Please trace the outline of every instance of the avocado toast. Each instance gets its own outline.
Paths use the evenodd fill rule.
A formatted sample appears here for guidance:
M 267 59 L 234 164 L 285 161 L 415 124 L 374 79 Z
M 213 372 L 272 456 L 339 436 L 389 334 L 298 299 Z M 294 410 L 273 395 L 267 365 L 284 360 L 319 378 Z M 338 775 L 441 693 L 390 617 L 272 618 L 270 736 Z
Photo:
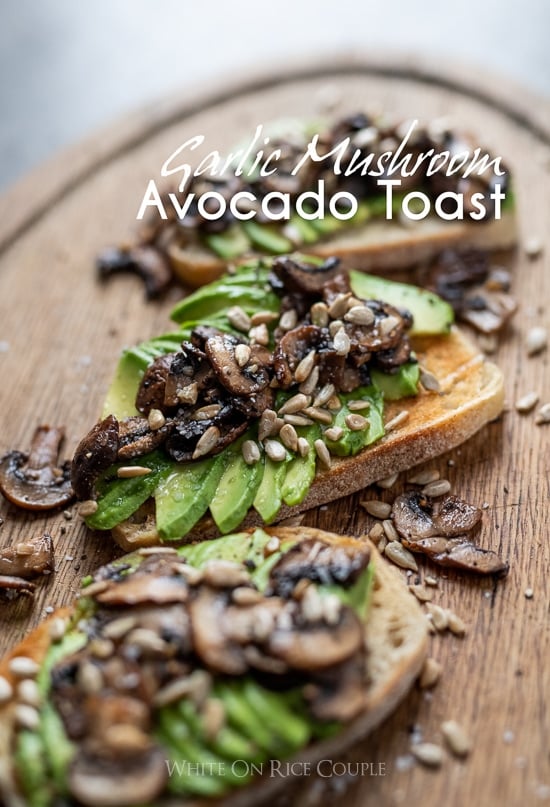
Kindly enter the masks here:
M 338 752 L 376 727 L 407 693 L 426 656 L 427 628 L 423 614 L 395 572 L 382 562 L 370 543 L 311 529 L 267 528 L 179 548 L 142 549 L 110 564 L 85 581 L 76 605 L 55 613 L 9 654 L 0 667 L 4 706 L 0 707 L 0 780 L 6 807 L 46 807 L 60 803 L 103 807 L 196 802 L 224 797 L 232 805 L 262 802 L 285 783 L 285 778 L 270 776 L 272 761 L 294 759 L 313 764 Z
M 356 491 L 377 480 L 439 454 L 460 443 L 502 411 L 502 375 L 452 325 L 452 308 L 432 293 L 360 273 L 341 272 L 338 261 L 294 256 L 250 263 L 181 301 L 172 314 L 181 329 L 125 351 L 106 401 L 103 418 L 81 442 L 73 459 L 72 482 L 89 527 L 111 531 L 124 549 L 233 531 L 243 523 L 268 523 Z

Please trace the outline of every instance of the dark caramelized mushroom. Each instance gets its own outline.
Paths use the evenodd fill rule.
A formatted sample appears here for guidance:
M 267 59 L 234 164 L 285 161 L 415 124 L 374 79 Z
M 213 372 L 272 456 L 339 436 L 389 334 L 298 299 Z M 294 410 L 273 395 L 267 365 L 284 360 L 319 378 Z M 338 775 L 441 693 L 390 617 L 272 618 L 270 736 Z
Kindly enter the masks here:
M 150 427 L 147 419 L 136 416 L 126 418 L 119 422 L 119 426 L 117 460 L 127 460 L 141 456 L 152 451 L 163 443 L 170 432 L 173 424 L 169 421 L 159 429 L 153 431 Z
M 10 451 L 0 461 L 0 491 L 12 503 L 22 508 L 32 510 L 48 510 L 65 505 L 74 497 L 70 476 L 70 461 L 58 466 L 60 447 L 64 438 L 64 429 L 44 425 L 38 427 L 34 434 L 29 454 L 18 451 Z
M 502 560 L 495 551 L 481 548 L 472 543 L 468 536 L 461 536 L 449 539 L 442 537 L 437 537 L 409 540 L 403 539 L 402 544 L 409 549 L 426 555 L 435 563 L 441 566 L 482 574 L 506 575 L 509 570 L 509 564 Z
M 283 285 L 287 292 L 297 292 L 307 295 L 320 295 L 325 285 L 334 279 L 338 275 L 339 258 L 328 258 L 325 262 L 318 266 L 298 261 L 289 257 L 282 257 L 274 260 L 272 267 L 273 272 Z
M 301 628 L 285 629 L 276 628 L 270 636 L 267 645 L 269 654 L 281 659 L 292 669 L 310 671 L 327 668 L 340 663 L 352 656 L 363 645 L 363 628 L 356 614 L 350 609 L 343 609 L 338 625 L 328 625 L 322 622 L 311 624 Z
M 146 370 L 141 380 L 136 399 L 136 409 L 146 416 L 152 408 L 162 410 L 165 403 L 165 393 L 166 383 L 175 354 L 168 354 L 156 358 Z
M 144 284 L 147 299 L 153 299 L 162 295 L 171 284 L 172 274 L 168 261 L 161 251 L 152 246 L 137 246 L 130 249 L 122 249 L 114 247 L 105 249 L 98 257 L 96 263 L 98 275 L 101 280 L 108 280 L 113 274 L 126 273 L 133 273 L 139 276 Z
M 190 601 L 189 606 L 194 649 L 202 662 L 212 669 L 226 674 L 235 675 L 243 674 L 248 668 L 242 649 L 236 642 L 230 641 L 223 628 L 223 616 L 227 601 L 227 597 L 218 591 L 205 587 L 201 587 L 194 598 Z
M 244 366 L 240 366 L 235 356 L 235 349 L 239 343 L 237 339 L 228 335 L 219 335 L 208 338 L 205 343 L 204 350 L 217 377 L 222 385 L 231 393 L 238 396 L 248 396 L 258 393 L 268 386 L 270 380 L 269 375 L 260 357 L 263 357 L 264 351 L 258 351 L 253 345 L 250 349 L 250 358 Z
M 410 539 L 428 538 L 434 536 L 442 536 L 451 537 L 464 534 L 472 530 L 480 523 L 483 511 L 453 495 L 448 495 L 439 499 L 431 499 L 418 491 L 411 491 L 400 496 L 395 499 L 392 510 L 392 516 L 396 529 L 403 538 Z
M 89 807 L 124 807 L 131 804 L 141 804 L 154 801 L 163 791 L 168 775 L 167 767 L 165 762 L 166 752 L 152 745 L 149 749 L 119 758 L 115 757 L 110 758 L 83 752 L 79 753 L 70 766 L 68 781 L 70 792 L 80 803 Z
M 72 462 L 71 475 L 72 483 L 77 497 L 84 500 L 93 497 L 95 483 L 100 474 L 107 469 L 116 461 L 119 444 L 119 423 L 113 414 L 96 424 L 80 443 L 77 448 Z
M 37 540 L 17 544 L 0 550 L 0 575 L 13 576 L 25 579 L 31 578 L 43 574 L 48 574 L 54 571 L 55 562 L 52 538 L 47 532 Z

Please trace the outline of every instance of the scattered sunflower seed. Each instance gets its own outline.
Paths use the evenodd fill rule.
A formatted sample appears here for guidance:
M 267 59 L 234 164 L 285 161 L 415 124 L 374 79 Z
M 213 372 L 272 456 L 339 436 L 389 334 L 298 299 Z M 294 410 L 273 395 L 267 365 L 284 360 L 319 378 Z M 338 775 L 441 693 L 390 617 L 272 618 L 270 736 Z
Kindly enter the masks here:
M 392 506 L 388 503 L 378 500 L 361 500 L 360 505 L 371 515 L 380 519 L 388 519 L 391 513 Z
M 329 469 L 331 466 L 331 459 L 329 451 L 326 445 L 321 438 L 314 441 L 314 447 L 317 455 L 321 463 L 325 468 Z
M 117 469 L 117 477 L 123 479 L 128 478 L 133 478 L 145 476 L 151 473 L 151 469 L 147 467 L 143 466 L 133 465 L 135 466 L 123 466 Z
M 451 632 L 455 635 L 461 637 L 465 636 L 466 630 L 466 625 L 462 619 L 452 611 L 447 611 L 448 627 Z
M 278 314 L 271 311 L 265 311 L 255 312 L 250 319 L 252 326 L 256 326 L 264 324 L 268 324 L 272 322 L 278 318 Z
M 92 515 L 97 511 L 98 507 L 97 501 L 91 499 L 83 502 L 79 507 L 79 513 L 81 517 L 85 518 Z
M 546 348 L 548 340 L 548 334 L 546 328 L 541 326 L 537 326 L 530 329 L 527 334 L 526 341 L 527 353 L 529 356 L 533 356 L 541 352 Z
M 4 677 L 0 677 L 0 704 L 6 703 L 12 698 L 13 694 L 13 688 L 10 682 Z
M 438 681 L 442 672 L 442 665 L 435 659 L 430 657 L 425 660 L 419 679 L 419 688 L 426 689 L 433 687 Z
M 290 424 L 294 426 L 305 426 L 312 425 L 314 420 L 301 414 L 285 414 L 283 420 L 284 423 Z
M 251 319 L 240 306 L 232 306 L 227 313 L 227 317 L 230 324 L 236 329 L 242 332 L 248 332 L 251 327 Z
M 373 543 L 378 544 L 380 540 L 385 534 L 381 522 L 376 522 L 370 530 L 368 536 Z
M 277 440 L 270 439 L 265 441 L 265 451 L 267 456 L 272 460 L 276 462 L 280 462 L 285 460 L 286 456 L 286 450 L 282 443 Z
M 441 723 L 441 730 L 444 738 L 449 748 L 454 755 L 460 757 L 464 757 L 468 755 L 471 749 L 471 742 L 462 726 L 454 720 L 448 720 Z
M 49 634 L 50 638 L 54 643 L 60 641 L 65 634 L 66 630 L 66 620 L 61 617 L 55 617 L 51 622 L 49 626 Z
M 304 414 L 311 418 L 312 420 L 328 425 L 332 423 L 333 419 L 333 415 L 326 410 L 318 407 L 311 406 L 307 407 L 303 410 Z
M 413 585 L 409 587 L 410 590 L 419 601 L 424 603 L 432 600 L 433 596 L 433 592 L 427 589 L 421 585 Z
M 356 413 L 352 413 L 345 417 L 345 423 L 351 431 L 362 431 L 366 429 L 370 426 L 370 421 L 366 418 L 361 415 Z
M 407 479 L 407 483 L 423 486 L 432 482 L 438 481 L 440 478 L 440 472 L 435 469 L 430 470 L 424 470 L 419 472 Z
M 399 535 L 393 523 L 390 519 L 385 519 L 382 523 L 383 528 L 385 534 L 389 541 L 393 541 L 398 542 L 399 540 Z
M 417 759 L 420 763 L 429 767 L 440 767 L 444 757 L 442 748 L 436 744 L 425 742 L 423 743 L 417 743 L 411 747 L 411 752 Z
M 17 691 L 17 695 L 18 701 L 37 708 L 40 706 L 42 699 L 39 688 L 35 680 L 31 679 L 24 679 L 18 684 Z
M 164 414 L 158 409 L 152 408 L 148 415 L 148 423 L 151 430 L 155 431 L 161 428 L 165 425 L 166 421 Z
M 524 595 L 526 599 L 532 599 L 534 596 L 534 590 L 531 588 L 526 588 L 524 592 Z
M 525 253 L 529 259 L 535 259 L 542 253 L 543 249 L 543 244 L 540 238 L 534 236 L 527 239 L 524 245 L 524 249 Z
M 448 612 L 440 606 L 430 603 L 426 603 L 426 607 L 428 611 L 429 616 L 434 627 L 439 632 L 444 632 L 448 627 Z
M 319 327 L 326 327 L 329 321 L 329 317 L 328 308 L 326 304 L 322 302 L 316 302 L 311 306 L 310 311 L 311 320 L 313 324 Z
M 335 426 L 325 430 L 324 434 L 327 439 L 335 442 L 339 440 L 343 435 L 343 429 Z
M 331 318 L 336 320 L 346 313 L 348 301 L 351 297 L 351 292 L 337 294 L 327 310 Z
M 264 550 L 264 555 L 268 556 L 277 552 L 280 548 L 280 539 L 276 536 L 272 536 L 266 544 Z
M 426 575 L 428 576 L 425 576 L 424 581 L 427 585 L 434 587 L 438 586 L 438 579 L 430 575 Z
M 301 411 L 310 404 L 311 398 L 302 393 L 298 393 L 290 398 L 282 405 L 278 411 L 278 415 L 293 414 Z
M 250 358 L 250 353 L 251 353 L 249 345 L 244 344 L 240 343 L 235 348 L 235 359 L 239 367 L 244 367 L 248 362 Z
M 261 415 L 258 428 L 258 437 L 261 442 L 268 436 L 274 433 L 274 428 L 278 419 L 275 411 L 267 408 Z
M 258 344 L 266 347 L 269 343 L 269 332 L 265 323 L 251 328 L 248 333 L 251 343 Z
M 355 305 L 347 311 L 347 312 L 344 316 L 344 320 L 354 324 L 365 326 L 371 326 L 374 322 L 375 317 L 371 309 L 364 305 Z
M 296 327 L 297 321 L 298 320 L 297 313 L 295 309 L 289 309 L 282 314 L 279 321 L 279 326 L 282 330 L 287 331 L 291 330 Z
M 242 446 L 242 455 L 244 460 L 247 465 L 252 465 L 256 463 L 260 460 L 260 451 L 258 446 L 255 441 L 251 440 L 246 440 Z
M 191 383 L 182 388 L 177 391 L 177 398 L 181 403 L 192 404 L 196 403 L 198 396 L 198 386 L 196 382 L 191 382 Z
M 309 443 L 306 438 L 302 437 L 298 437 L 298 452 L 302 458 L 308 455 L 310 448 Z
M 367 400 L 351 400 L 347 402 L 348 409 L 352 412 L 363 411 L 370 408 L 370 402 Z
M 385 431 L 389 432 L 393 430 L 399 426 L 408 419 L 409 413 L 407 410 L 403 410 L 385 424 Z
M 389 476 L 377 481 L 376 484 L 379 487 L 385 489 L 390 489 L 396 482 L 398 478 L 398 473 L 394 473 Z
M 34 678 L 38 673 L 40 668 L 36 661 L 29 657 L 23 656 L 15 656 L 9 661 L 8 666 L 9 671 L 15 676 L 19 678 Z
M 299 363 L 295 370 L 294 377 L 296 382 L 299 383 L 306 381 L 313 369 L 316 359 L 316 350 L 311 350 Z
M 393 330 L 400 324 L 400 320 L 396 317 L 392 315 L 389 315 L 381 320 L 378 327 L 380 331 L 383 335 L 387 335 Z
M 420 369 L 420 382 L 424 389 L 430 391 L 436 392 L 440 392 L 441 390 L 440 384 L 437 378 L 430 372 L 424 369 Z
M 516 401 L 515 406 L 516 409 L 519 413 L 524 414 L 529 413 L 535 407 L 539 400 L 539 395 L 534 390 L 524 395 Z
M 546 403 L 538 410 L 535 421 L 536 425 L 542 425 L 550 422 L 550 403 Z
M 209 426 L 198 441 L 192 456 L 194 460 L 209 453 L 217 444 L 220 438 L 220 432 L 217 426 Z
M 422 489 L 422 494 L 432 498 L 438 498 L 450 492 L 451 488 L 451 483 L 447 480 L 442 479 L 428 483 Z
M 15 720 L 18 726 L 23 729 L 27 729 L 31 731 L 36 731 L 40 723 L 40 719 L 39 712 L 32 706 L 25 704 L 18 704 L 16 707 L 14 712 Z
M 351 347 L 351 343 L 349 337 L 346 333 L 343 328 L 340 328 L 335 334 L 333 338 L 333 343 L 334 349 L 337 355 L 342 356 L 347 356 L 349 353 Z
M 296 430 L 292 424 L 286 423 L 281 429 L 279 433 L 279 437 L 284 446 L 290 450 L 296 452 L 298 448 L 298 436 Z
M 124 636 L 137 625 L 136 617 L 131 616 L 117 618 L 107 624 L 102 632 L 104 636 L 109 639 L 120 639 Z
M 418 571 L 418 567 L 415 559 L 411 552 L 404 547 L 397 541 L 390 541 L 384 549 L 384 555 L 395 564 L 402 568 L 411 570 L 412 571 Z
M 328 403 L 335 393 L 335 388 L 333 384 L 329 383 L 324 385 L 318 393 L 313 401 L 313 407 L 319 407 L 323 406 Z
M 318 384 L 319 380 L 319 366 L 314 366 L 311 372 L 305 381 L 299 385 L 299 391 L 306 395 L 311 396 L 314 392 Z

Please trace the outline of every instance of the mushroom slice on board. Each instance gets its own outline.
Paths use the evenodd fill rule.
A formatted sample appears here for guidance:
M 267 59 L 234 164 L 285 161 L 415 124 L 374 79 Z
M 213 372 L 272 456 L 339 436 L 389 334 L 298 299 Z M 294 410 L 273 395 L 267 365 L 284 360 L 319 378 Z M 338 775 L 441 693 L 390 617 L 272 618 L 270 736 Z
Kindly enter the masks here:
M 15 450 L 8 453 L 0 460 L 0 491 L 12 503 L 22 508 L 32 510 L 48 510 L 66 505 L 74 496 L 70 476 L 70 461 L 59 465 L 59 451 L 64 438 L 64 429 L 42 425 L 37 428 L 33 437 L 29 454 Z

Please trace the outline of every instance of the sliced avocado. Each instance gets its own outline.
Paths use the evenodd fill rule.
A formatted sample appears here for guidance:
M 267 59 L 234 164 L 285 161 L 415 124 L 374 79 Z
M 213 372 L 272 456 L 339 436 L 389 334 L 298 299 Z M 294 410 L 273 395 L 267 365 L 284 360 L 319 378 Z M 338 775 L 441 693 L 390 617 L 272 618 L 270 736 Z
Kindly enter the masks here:
M 210 501 L 210 511 L 221 533 L 229 533 L 241 523 L 251 506 L 261 482 L 264 468 L 263 454 L 259 462 L 249 465 L 245 461 L 242 455 L 243 438 L 232 445 L 227 452 L 227 464 Z
M 383 394 L 385 400 L 397 400 L 406 397 L 417 395 L 420 372 L 418 363 L 414 362 L 409 362 L 399 367 L 396 373 L 392 374 L 384 373 L 378 370 L 371 370 L 371 378 L 372 382 Z
M 383 395 L 373 385 L 366 387 L 361 387 L 350 393 L 339 395 L 342 405 L 341 409 L 337 412 L 333 422 L 333 427 L 342 428 L 342 436 L 336 441 L 323 437 L 331 453 L 340 456 L 352 456 L 379 439 L 384 435 L 383 416 Z M 347 426 L 346 419 L 351 413 L 347 406 L 348 400 L 367 400 L 371 403 L 367 411 L 358 413 L 369 419 L 369 426 L 365 429 L 354 431 Z
M 232 260 L 242 255 L 249 250 L 251 245 L 250 240 L 242 228 L 239 224 L 234 224 L 225 231 L 221 233 L 210 234 L 203 237 L 207 246 L 220 257 L 225 260 Z
M 261 517 L 264 522 L 268 524 L 275 518 L 281 506 L 282 500 L 282 489 L 283 483 L 287 470 L 287 463 L 293 459 L 287 451 L 287 461 L 275 462 L 266 456 L 265 459 L 264 471 L 262 479 L 253 502 L 254 507 Z
M 314 442 L 321 437 L 321 429 L 317 424 L 310 426 L 296 428 L 298 436 L 307 439 L 309 446 L 309 453 L 305 456 L 295 456 L 289 464 L 282 486 L 281 496 L 284 502 L 289 506 L 293 506 L 302 502 L 308 491 L 315 476 L 316 468 L 316 454 Z
M 137 465 L 151 468 L 151 473 L 144 476 L 119 479 L 116 475 L 117 466 L 113 466 L 103 477 L 97 485 L 99 495 L 97 501 L 98 507 L 96 512 L 86 518 L 86 523 L 91 529 L 105 530 L 110 529 L 131 516 L 153 493 L 163 478 L 167 476 L 174 464 L 160 451 L 156 451 L 129 461 L 124 465 Z
M 282 235 L 278 227 L 272 224 L 261 224 L 252 220 L 242 222 L 243 228 L 250 240 L 256 248 L 260 249 L 272 255 L 282 254 L 287 253 L 292 251 L 293 245 L 291 241 Z
M 30 731 L 22 731 L 18 733 L 15 754 L 15 762 L 22 789 L 27 799 L 26 804 L 30 807 L 47 807 L 51 804 L 52 798 L 44 753 L 44 748 L 40 735 Z
M 310 725 L 311 721 L 299 714 L 301 704 L 296 698 L 292 698 L 292 693 L 280 693 L 269 691 L 250 678 L 245 678 L 243 689 L 243 696 L 253 708 L 255 712 L 270 728 L 274 736 L 278 738 L 287 753 L 302 747 L 307 744 L 311 733 Z
M 274 736 L 270 726 L 266 724 L 263 718 L 259 716 L 243 694 L 243 681 L 235 680 L 214 684 L 214 694 L 223 701 L 229 724 L 240 731 L 261 749 L 271 755 L 274 750 Z
M 364 299 L 376 299 L 385 301 L 398 308 L 406 308 L 413 316 L 413 324 L 410 333 L 418 335 L 441 334 L 449 332 L 451 326 L 454 320 L 454 313 L 452 307 L 434 293 L 418 287 L 355 271 L 350 271 L 350 282 L 353 292 L 358 296 Z
M 61 794 L 67 794 L 67 771 L 76 751 L 75 747 L 66 734 L 61 718 L 52 704 L 47 701 L 42 708 L 40 714 L 39 734 L 43 745 L 48 766 L 57 791 Z
M 250 312 L 257 310 L 279 310 L 280 302 L 277 296 L 271 291 L 262 286 L 215 283 L 203 287 L 195 293 L 179 302 L 171 313 L 171 318 L 178 323 L 184 323 L 190 321 L 201 321 L 221 311 L 225 311 L 233 306 L 238 305 Z
M 115 376 L 109 388 L 102 412 L 102 419 L 111 414 L 120 419 L 139 414 L 135 407 L 136 392 L 146 367 L 149 362 L 145 363 L 135 352 L 130 350 L 124 352 L 119 360 Z
M 185 536 L 205 513 L 215 492 L 226 467 L 227 457 L 225 452 L 215 457 L 186 463 L 179 466 L 173 465 L 170 473 L 162 478 L 155 492 L 157 530 L 163 541 L 177 540 Z
M 202 718 L 193 703 L 187 699 L 183 699 L 177 703 L 176 708 L 179 716 L 185 720 L 193 736 L 215 753 L 231 760 L 240 759 L 251 761 L 260 760 L 262 755 L 258 753 L 257 747 L 246 737 L 241 732 L 224 725 L 215 737 L 207 738 Z M 223 703 L 223 696 L 221 702 Z

